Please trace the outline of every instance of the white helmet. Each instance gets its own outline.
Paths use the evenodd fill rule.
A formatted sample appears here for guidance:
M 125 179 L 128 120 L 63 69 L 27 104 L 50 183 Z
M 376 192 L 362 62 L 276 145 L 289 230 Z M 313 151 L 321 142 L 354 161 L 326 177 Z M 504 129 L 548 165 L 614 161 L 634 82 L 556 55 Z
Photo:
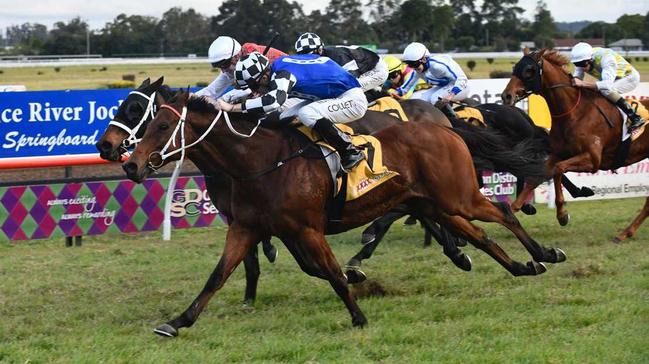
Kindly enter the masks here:
M 209 48 L 208 55 L 208 61 L 211 63 L 217 63 L 226 60 L 230 59 L 239 53 L 241 49 L 241 45 L 233 38 L 228 36 L 218 36 L 212 43 Z
M 237 85 L 239 87 L 244 89 L 254 85 L 261 77 L 269 64 L 269 60 L 265 56 L 258 52 L 253 52 L 248 55 L 243 57 L 237 62 L 234 73 Z
M 299 54 L 311 53 L 315 51 L 319 48 L 324 46 L 320 38 L 317 34 L 308 32 L 299 36 L 295 44 L 295 51 Z
M 403 53 L 402 59 L 405 63 L 409 61 L 412 62 L 417 61 L 426 56 L 429 56 L 430 54 L 426 46 L 421 43 L 415 42 L 411 42 L 405 49 Z
M 592 59 L 593 49 L 591 45 L 587 43 L 583 42 L 579 42 L 572 48 L 571 53 L 571 62 L 576 63 L 581 61 L 588 60 Z

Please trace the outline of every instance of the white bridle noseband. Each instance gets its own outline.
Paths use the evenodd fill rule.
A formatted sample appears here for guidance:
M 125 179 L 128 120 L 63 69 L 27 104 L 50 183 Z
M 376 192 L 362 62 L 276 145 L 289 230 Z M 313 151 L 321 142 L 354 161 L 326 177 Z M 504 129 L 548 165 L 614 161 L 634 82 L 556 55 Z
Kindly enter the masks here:
M 159 109 L 167 109 L 173 112 L 180 119 L 169 139 L 161 150 L 152 152 L 148 158 L 148 167 L 155 171 L 163 165 L 165 160 L 174 154 L 181 153 L 180 162 L 182 163 L 185 155 L 185 151 L 200 142 L 210 133 L 223 114 L 227 126 L 233 134 L 243 138 L 247 138 L 252 137 L 260 125 L 262 120 L 259 120 L 256 126 L 251 130 L 250 134 L 244 134 L 235 130 L 232 125 L 228 113 L 220 109 L 204 133 L 188 146 L 186 143 L 184 126 L 186 122 L 187 109 L 184 105 L 181 113 L 169 105 L 164 104 Z M 176 138 L 180 130 L 180 146 L 176 149 L 166 152 L 171 146 L 176 147 Z M 154 164 L 151 161 L 151 157 L 158 154 L 160 158 L 160 163 Z
M 136 138 L 136 134 L 147 119 L 148 115 L 152 120 L 155 115 L 155 105 L 154 101 L 156 96 L 156 92 L 154 92 L 149 96 L 139 91 L 134 90 L 129 93 L 129 95 L 134 94 L 142 97 L 148 101 L 146 108 L 140 120 L 135 127 L 131 128 L 126 125 L 121 121 L 114 119 L 110 121 L 108 125 L 113 125 L 127 132 L 130 135 L 122 141 L 122 147 L 125 149 L 131 146 L 136 145 L 141 139 Z

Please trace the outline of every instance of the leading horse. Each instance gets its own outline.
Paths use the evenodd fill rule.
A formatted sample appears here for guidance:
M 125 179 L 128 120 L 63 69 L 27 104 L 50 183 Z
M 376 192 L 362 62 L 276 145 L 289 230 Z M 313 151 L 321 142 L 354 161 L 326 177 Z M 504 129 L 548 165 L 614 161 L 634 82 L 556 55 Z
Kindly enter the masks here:
M 566 260 L 561 249 L 543 247 L 531 238 L 519 223 L 507 204 L 491 202 L 480 193 L 470 154 L 462 139 L 449 129 L 426 123 L 401 123 L 378 132 L 374 136 L 381 141 L 385 166 L 399 174 L 361 197 L 346 204 L 340 221 L 334 223 L 327 220 L 326 206 L 334 189 L 329 170 L 324 161 L 293 157 L 303 147 L 293 139 L 286 137 L 285 131 L 260 128 L 251 138 L 243 138 L 234 128 L 251 130 L 256 122 L 241 114 L 228 114 L 217 110 L 202 98 L 190 97 L 189 93 L 180 93 L 168 104 L 163 106 L 146 130 L 143 138 L 123 166 L 129 178 L 140 183 L 153 172 L 158 165 L 163 165 L 185 153 L 192 161 L 205 162 L 229 175 L 233 181 L 231 203 L 234 220 L 229 227 L 222 256 L 201 292 L 181 315 L 155 329 L 156 333 L 167 336 L 177 336 L 179 328 L 192 326 L 210 299 L 220 288 L 256 242 L 266 236 L 276 236 L 283 242 L 306 274 L 328 280 L 349 311 L 354 326 L 363 326 L 368 322 L 348 289 L 347 280 L 325 239 L 325 233 L 339 233 L 364 224 L 382 215 L 399 204 L 405 204 L 413 212 L 439 222 L 494 258 L 513 275 L 538 275 L 546 270 L 540 262 L 558 262 Z M 514 233 L 535 260 L 525 264 L 513 260 L 481 229 L 468 221 L 474 219 L 501 224 Z M 372 120 L 392 117 L 381 113 L 369 112 L 363 117 Z M 257 171 L 267 171 L 262 177 L 251 178 Z
M 594 90 L 572 87 L 572 75 L 564 68 L 569 64 L 569 60 L 557 51 L 544 49 L 536 52 L 525 51 L 524 55 L 515 66 L 510 80 L 502 94 L 503 101 L 508 104 L 512 104 L 532 93 L 540 94 L 547 101 L 552 117 L 552 127 L 550 133 L 550 145 L 551 153 L 547 163 L 548 170 L 553 177 L 555 191 L 556 217 L 561 225 L 567 224 L 569 220 L 561 187 L 562 175 L 566 172 L 595 172 L 599 170 L 611 170 L 643 160 L 649 156 L 649 133 L 643 133 L 636 141 L 622 140 L 623 124 L 624 120 L 618 108 Z M 649 212 L 649 196 L 642 210 L 633 223 L 615 237 L 618 242 L 632 236 Z M 525 192 L 531 192 L 535 186 L 528 185 Z M 512 205 L 515 210 L 520 205 Z

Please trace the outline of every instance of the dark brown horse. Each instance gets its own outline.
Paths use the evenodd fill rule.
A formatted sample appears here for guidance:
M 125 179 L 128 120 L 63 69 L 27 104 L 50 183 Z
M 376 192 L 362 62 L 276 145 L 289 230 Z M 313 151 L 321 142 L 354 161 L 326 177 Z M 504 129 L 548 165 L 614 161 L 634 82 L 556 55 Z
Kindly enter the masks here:
M 631 143 L 629 139 L 622 143 L 622 127 L 623 119 L 617 107 L 595 91 L 573 87 L 571 81 L 572 76 L 565 68 L 570 61 L 555 51 L 544 50 L 530 53 L 526 51 L 521 60 L 515 65 L 513 74 L 502 95 L 504 103 L 511 104 L 531 93 L 541 94 L 548 104 L 552 117 L 552 127 L 550 133 L 551 153 L 547 163 L 548 170 L 554 180 L 556 209 L 556 216 L 561 225 L 567 224 L 569 220 L 561 187 L 562 174 L 566 172 L 591 172 L 614 169 L 640 161 L 649 156 L 649 133 L 644 133 L 635 141 Z M 633 235 L 648 213 L 649 197 L 643 209 L 635 221 L 615 238 L 622 241 Z M 536 186 L 526 186 L 526 192 L 531 192 Z M 515 204 L 511 206 L 515 210 L 521 205 Z
M 127 150 L 133 147 L 142 136 L 156 109 L 173 95 L 171 89 L 163 84 L 164 79 L 161 77 L 152 83 L 147 79 L 139 87 L 129 94 L 119 107 L 113 120 L 98 141 L 97 148 L 102 158 L 111 161 L 119 161 Z M 231 178 L 224 173 L 211 171 L 210 167 L 199 166 L 205 178 L 206 188 L 213 203 L 220 212 L 226 216 L 229 222 L 233 219 L 230 206 Z M 471 260 L 459 250 L 455 244 L 457 239 L 440 230 L 439 226 L 430 220 L 425 222 L 427 238 L 432 235 L 444 247 L 444 252 L 453 262 L 457 266 L 465 270 L 471 270 Z M 444 126 L 450 126 L 448 119 L 430 104 L 420 100 L 412 100 L 403 103 L 404 110 L 410 119 L 416 122 L 426 121 L 431 122 Z M 246 273 L 246 287 L 244 293 L 244 304 L 252 304 L 256 297 L 256 289 L 260 273 L 257 248 L 250 251 L 244 260 L 244 265 Z M 397 123 L 397 119 L 389 119 L 382 123 L 377 123 L 371 127 L 362 122 L 354 123 L 354 127 L 361 129 L 369 133 Z M 265 238 L 262 242 L 263 251 L 272 263 L 278 252 L 270 242 L 270 238 Z M 351 280 L 359 282 L 365 279 L 364 274 L 360 269 L 351 269 L 347 272 Z M 367 229 L 374 232 L 376 226 L 382 226 L 380 220 Z M 406 211 L 399 216 L 405 216 Z M 364 130 L 369 127 L 373 130 Z M 394 213 L 387 216 L 393 217 Z
M 143 138 L 123 167 L 132 181 L 141 182 L 155 170 L 154 166 L 179 158 L 180 150 L 172 142 L 184 149 L 188 157 L 199 164 L 207 163 L 232 177 L 231 207 L 234 219 L 228 230 L 223 254 L 203 289 L 192 303 L 180 316 L 156 328 L 155 333 L 167 336 L 177 336 L 179 328 L 191 326 L 213 296 L 222 286 L 250 249 L 263 237 L 276 236 L 284 243 L 299 265 L 307 274 L 328 280 L 350 312 L 354 326 L 364 326 L 367 321 L 348 289 L 347 280 L 325 239 L 325 233 L 339 233 L 369 222 L 402 203 L 415 213 L 438 221 L 489 254 L 514 275 L 538 275 L 546 270 L 539 262 L 557 262 L 566 260 L 562 250 L 542 247 L 527 234 L 506 204 L 489 202 L 479 191 L 470 154 L 461 138 L 448 129 L 429 123 L 401 123 L 374 134 L 383 144 L 385 165 L 400 174 L 363 196 L 346 204 L 341 219 L 334 223 L 327 220 L 326 205 L 332 195 L 333 185 L 327 165 L 322 159 L 295 158 L 303 147 L 292 138 L 287 138 L 285 131 L 260 128 L 252 138 L 241 138 L 233 129 L 250 130 L 255 122 L 240 114 L 222 114 L 201 98 L 192 98 L 186 93 L 179 93 L 170 105 L 164 105 L 146 130 Z M 470 223 L 474 219 L 501 224 L 513 232 L 535 259 L 525 264 L 513 260 L 480 228 Z M 381 113 L 369 112 L 363 117 L 371 120 L 392 117 Z M 268 171 L 258 177 L 258 171 Z

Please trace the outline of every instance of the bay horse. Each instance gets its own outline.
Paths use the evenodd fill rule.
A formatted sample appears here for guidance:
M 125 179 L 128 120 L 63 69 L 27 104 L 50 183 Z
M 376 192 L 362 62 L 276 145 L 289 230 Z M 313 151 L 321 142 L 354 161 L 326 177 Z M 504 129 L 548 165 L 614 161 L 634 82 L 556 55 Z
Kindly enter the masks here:
M 572 86 L 572 75 L 564 68 L 569 64 L 569 60 L 557 51 L 544 49 L 532 53 L 526 49 L 523 56 L 514 67 L 514 71 L 502 95 L 503 101 L 508 104 L 512 104 L 532 93 L 539 94 L 545 98 L 552 116 L 552 127 L 550 131 L 550 143 L 551 153 L 546 164 L 548 170 L 553 177 L 555 190 L 556 216 L 561 225 L 566 225 L 569 220 L 561 187 L 562 175 L 566 172 L 595 172 L 599 170 L 611 170 L 643 160 L 649 156 L 649 133 L 644 133 L 631 143 L 629 139 L 622 141 L 622 125 L 624 121 L 619 110 L 598 92 Z M 632 236 L 649 212 L 649 197 L 642 210 L 630 225 L 614 238 L 617 242 Z M 526 186 L 526 193 L 531 191 L 537 186 Z M 513 210 L 519 206 L 514 204 Z
M 513 275 L 539 275 L 547 269 L 540 262 L 558 263 L 565 260 L 565 255 L 559 248 L 545 248 L 530 237 L 513 214 L 507 204 L 490 202 L 478 189 L 476 175 L 468 149 L 460 137 L 449 129 L 429 123 L 400 123 L 373 134 L 382 143 L 384 164 L 399 175 L 385 182 L 368 193 L 346 204 L 341 219 L 336 222 L 328 221 L 326 207 L 334 191 L 328 166 L 322 159 L 295 158 L 303 148 L 292 138 L 287 138 L 284 130 L 257 128 L 254 137 L 243 138 L 234 128 L 252 130 L 257 121 L 244 114 L 230 114 L 218 111 L 204 99 L 180 91 L 168 104 L 163 105 L 146 130 L 142 139 L 123 166 L 129 178 L 139 184 L 159 167 L 185 153 L 193 161 L 205 162 L 232 177 L 231 207 L 234 218 L 228 229 L 223 254 L 200 293 L 182 314 L 155 329 L 156 334 L 177 337 L 179 328 L 192 326 L 212 296 L 220 289 L 254 244 L 265 236 L 276 236 L 283 242 L 303 271 L 310 275 L 327 280 L 347 307 L 354 326 L 365 326 L 367 320 L 349 291 L 346 278 L 325 239 L 325 233 L 339 233 L 362 225 L 382 215 L 399 204 L 405 204 L 411 211 L 439 222 L 494 258 Z M 512 260 L 484 231 L 469 221 L 474 219 L 497 223 L 507 228 L 521 241 L 534 259 L 525 264 Z M 364 117 L 369 121 L 393 117 L 386 114 L 368 111 Z
M 541 164 L 542 158 L 531 160 L 529 155 L 537 153 L 538 141 L 524 127 L 512 128 L 509 124 L 521 124 L 520 116 L 526 114 L 501 105 L 485 104 L 482 113 L 488 113 L 488 121 L 507 133 L 492 132 L 458 121 L 454 121 L 454 132 L 458 133 L 468 145 L 474 160 L 474 165 L 479 172 L 484 170 L 509 171 L 519 176 L 535 174 L 544 168 Z M 147 123 L 153 115 L 152 106 L 159 106 L 173 95 L 169 87 L 163 85 L 163 77 L 152 83 L 147 79 L 123 101 L 116 113 L 115 119 L 108 127 L 96 145 L 102 158 L 115 161 L 129 145 L 134 145 L 144 132 Z M 362 249 L 346 263 L 346 272 L 349 282 L 357 283 L 366 279 L 364 272 L 360 269 L 363 259 L 369 259 L 393 222 L 411 213 L 404 207 L 398 207 L 370 224 L 362 233 Z M 466 271 L 472 270 L 471 258 L 457 248 L 467 244 L 425 217 L 418 216 L 426 233 L 425 242 L 430 242 L 431 235 L 443 248 L 443 252 L 459 268 Z M 411 122 L 432 122 L 438 125 L 452 127 L 451 123 L 441 111 L 424 100 L 405 100 L 400 103 Z M 231 221 L 229 202 L 231 184 L 229 178 L 223 173 L 203 173 L 206 181 L 206 187 L 215 206 Z M 243 304 L 252 304 L 256 296 L 256 288 L 260 272 L 256 248 L 244 260 L 247 280 Z M 347 124 L 361 134 L 369 134 L 398 123 L 396 119 L 387 118 L 369 123 L 363 120 Z M 274 248 L 268 239 L 264 239 L 263 244 L 265 253 Z M 534 142 L 529 145 L 525 143 L 526 138 Z M 497 122 L 495 115 L 504 119 Z M 524 147 L 516 146 L 523 142 Z M 281 125 L 277 120 L 274 124 Z
M 96 145 L 102 159 L 112 161 L 120 161 L 123 153 L 135 146 L 144 133 L 148 123 L 153 117 L 154 111 L 174 94 L 169 87 L 163 84 L 165 78 L 161 77 L 152 83 L 147 79 L 136 89 L 130 93 L 124 101 L 119 106 L 114 118 L 102 135 Z M 197 165 L 205 177 L 206 188 L 212 202 L 221 214 L 225 215 L 228 222 L 233 220 L 230 206 L 231 178 L 224 173 L 212 171 L 210 167 Z M 454 264 L 464 270 L 471 270 L 471 260 L 459 250 L 455 244 L 457 238 L 440 229 L 438 225 L 431 221 L 425 221 L 427 237 L 432 235 L 443 246 L 445 255 L 449 257 Z M 427 103 L 419 100 L 402 103 L 404 110 L 410 119 L 416 122 L 427 120 L 443 126 L 450 126 L 448 119 Z M 256 296 L 256 289 L 260 273 L 257 248 L 255 246 L 248 254 L 244 260 L 244 265 L 246 273 L 246 285 L 243 302 L 246 306 L 254 303 Z M 277 252 L 269 237 L 262 240 L 265 255 L 273 262 Z M 348 274 L 352 280 L 359 282 L 365 279 L 364 273 L 358 269 L 349 269 Z M 386 123 L 379 123 L 373 127 L 375 131 L 399 121 L 391 119 Z M 352 126 L 362 129 L 367 127 L 360 121 Z M 371 227 L 367 230 L 377 230 Z

